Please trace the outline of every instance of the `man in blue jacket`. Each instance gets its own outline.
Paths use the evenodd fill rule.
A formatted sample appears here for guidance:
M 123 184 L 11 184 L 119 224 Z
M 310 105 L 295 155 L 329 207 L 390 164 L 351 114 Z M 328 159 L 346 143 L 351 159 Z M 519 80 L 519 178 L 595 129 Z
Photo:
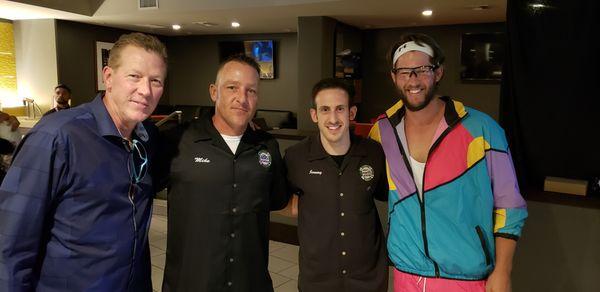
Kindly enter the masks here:
M 152 128 L 142 122 L 150 116 L 162 95 L 167 68 L 167 56 L 165 46 L 154 37 L 138 33 L 122 35 L 111 50 L 108 65 L 102 70 L 107 92 L 100 94 L 91 102 L 67 111 L 61 111 L 43 118 L 26 136 L 17 148 L 13 162 L 0 188 L 0 291 L 152 291 L 147 237 L 154 191 L 150 174 L 150 164 Z

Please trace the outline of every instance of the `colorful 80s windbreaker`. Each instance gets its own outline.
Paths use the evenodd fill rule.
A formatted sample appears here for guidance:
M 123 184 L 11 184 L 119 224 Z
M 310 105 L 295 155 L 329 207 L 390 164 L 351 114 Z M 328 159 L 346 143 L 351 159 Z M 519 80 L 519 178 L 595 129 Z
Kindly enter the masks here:
M 419 198 L 408 160 L 404 137 L 404 127 L 395 128 L 401 123 L 405 110 L 401 101 L 388 110 L 376 123 L 371 130 L 370 137 L 382 144 L 386 156 L 389 187 L 389 223 L 388 250 L 390 258 L 398 270 L 421 276 L 468 280 L 485 279 L 493 269 L 495 261 L 495 236 L 518 239 L 527 216 L 526 204 L 520 193 L 506 139 L 502 128 L 488 116 L 447 97 L 441 97 L 446 105 L 444 117 L 436 134 L 425 165 L 423 185 L 423 201 Z

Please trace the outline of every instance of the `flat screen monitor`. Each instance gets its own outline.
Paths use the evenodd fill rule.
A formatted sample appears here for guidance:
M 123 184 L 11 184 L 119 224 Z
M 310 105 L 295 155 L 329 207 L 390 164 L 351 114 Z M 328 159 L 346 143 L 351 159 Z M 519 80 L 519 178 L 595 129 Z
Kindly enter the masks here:
M 228 57 L 235 54 L 244 54 L 255 59 L 259 65 L 260 69 L 260 79 L 275 79 L 275 67 L 274 44 L 274 40 L 251 40 L 249 41 L 232 41 L 220 42 L 219 45 L 220 57 L 221 61 L 225 60 Z
M 461 79 L 467 81 L 471 80 L 476 81 L 500 81 L 502 77 L 502 70 L 504 59 L 505 50 L 504 39 L 504 33 L 471 33 L 463 34 L 461 40 Z

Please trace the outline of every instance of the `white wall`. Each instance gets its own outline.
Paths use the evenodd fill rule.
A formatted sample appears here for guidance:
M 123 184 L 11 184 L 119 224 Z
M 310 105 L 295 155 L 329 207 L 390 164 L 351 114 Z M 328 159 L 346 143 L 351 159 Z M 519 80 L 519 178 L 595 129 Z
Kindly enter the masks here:
M 13 106 L 23 105 L 22 98 L 33 98 L 40 107 L 43 113 L 53 107 L 53 89 L 58 84 L 57 69 L 55 27 L 55 19 L 40 19 L 38 20 L 21 20 L 13 22 L 14 28 L 16 66 L 17 76 L 18 98 Z

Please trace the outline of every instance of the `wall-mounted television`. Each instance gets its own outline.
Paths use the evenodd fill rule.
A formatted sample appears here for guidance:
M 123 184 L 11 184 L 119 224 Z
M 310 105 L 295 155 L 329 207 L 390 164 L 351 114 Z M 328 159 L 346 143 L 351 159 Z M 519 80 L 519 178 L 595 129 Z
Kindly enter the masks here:
M 251 40 L 249 41 L 229 41 L 219 42 L 219 46 L 220 62 L 232 55 L 239 54 L 244 54 L 255 59 L 260 67 L 260 79 L 275 79 L 275 65 L 274 44 L 274 40 Z
M 463 81 L 488 81 L 497 82 L 501 80 L 502 76 L 502 69 L 504 60 L 505 48 L 504 40 L 506 34 L 499 32 L 493 33 L 467 33 L 462 35 L 461 42 L 461 71 L 460 76 Z

